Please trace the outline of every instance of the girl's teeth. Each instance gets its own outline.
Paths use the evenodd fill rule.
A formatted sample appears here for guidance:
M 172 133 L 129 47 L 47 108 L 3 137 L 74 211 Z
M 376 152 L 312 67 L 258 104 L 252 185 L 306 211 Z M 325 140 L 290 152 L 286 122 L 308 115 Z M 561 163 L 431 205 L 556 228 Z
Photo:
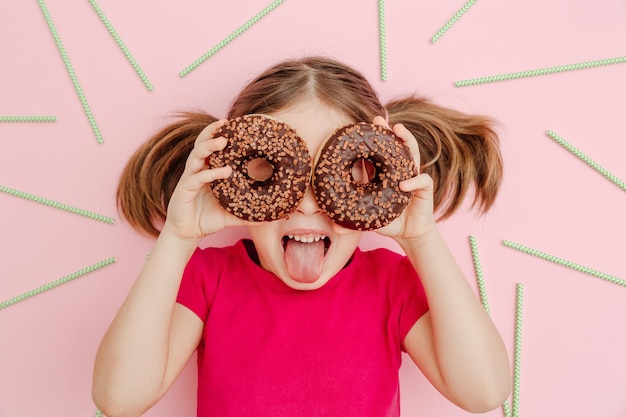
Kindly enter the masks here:
M 302 236 L 288 235 L 289 238 L 299 242 L 306 243 L 311 243 L 316 242 L 322 239 L 324 238 L 321 236 L 314 236 L 316 237 L 310 236 Z

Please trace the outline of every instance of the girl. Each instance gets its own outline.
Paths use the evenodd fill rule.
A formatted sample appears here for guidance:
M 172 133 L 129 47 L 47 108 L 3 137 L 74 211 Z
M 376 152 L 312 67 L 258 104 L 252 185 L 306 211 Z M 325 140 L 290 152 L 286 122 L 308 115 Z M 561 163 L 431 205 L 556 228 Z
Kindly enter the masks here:
M 451 401 L 469 412 L 484 412 L 503 404 L 510 387 L 509 361 L 502 340 L 446 246 L 436 226 L 436 218 L 447 218 L 458 208 L 469 188 L 474 187 L 473 203 L 484 213 L 493 203 L 500 183 L 502 166 L 497 137 L 488 118 L 466 115 L 411 96 L 383 106 L 362 74 L 332 59 L 312 57 L 280 63 L 264 72 L 246 86 L 232 104 L 227 119 L 248 114 L 267 114 L 293 127 L 314 156 L 322 143 L 336 128 L 364 120 L 389 127 L 406 143 L 422 173 L 400 184 L 403 191 L 413 191 L 413 198 L 400 217 L 376 232 L 394 239 L 407 256 L 384 249 L 363 252 L 357 247 L 362 233 L 337 226 L 319 209 L 310 186 L 295 212 L 285 219 L 260 223 L 244 222 L 223 210 L 211 193 L 210 183 L 231 175 L 231 167 L 211 168 L 205 162 L 209 155 L 224 148 L 226 140 L 214 134 L 225 121 L 200 113 L 187 113 L 155 135 L 133 155 L 121 178 L 117 197 L 121 212 L 135 228 L 158 237 L 149 258 L 103 339 L 96 358 L 93 387 L 94 402 L 109 417 L 141 415 L 164 395 L 194 352 L 198 352 L 198 416 L 343 416 L 399 416 L 399 372 L 402 351 L 406 352 L 435 387 Z M 233 225 L 248 225 L 250 238 L 229 247 L 198 249 L 201 238 Z

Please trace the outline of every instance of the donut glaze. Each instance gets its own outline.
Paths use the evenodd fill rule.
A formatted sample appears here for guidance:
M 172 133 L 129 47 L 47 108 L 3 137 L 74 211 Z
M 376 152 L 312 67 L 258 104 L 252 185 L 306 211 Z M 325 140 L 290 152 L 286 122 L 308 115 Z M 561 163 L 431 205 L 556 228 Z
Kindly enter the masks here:
M 230 166 L 234 169 L 229 178 L 217 180 L 211 183 L 212 192 L 223 208 L 237 217 L 250 221 L 270 221 L 284 218 L 294 211 L 304 196 L 310 180 L 311 166 L 311 158 L 306 144 L 291 127 L 284 123 L 263 115 L 246 115 L 230 120 L 216 132 L 215 137 L 223 136 L 229 142 L 222 151 L 211 154 L 207 159 L 207 163 L 210 168 Z M 271 171 L 267 177 L 260 179 L 250 171 L 249 163 L 260 159 L 266 161 L 265 167 Z
M 413 158 L 404 143 L 392 131 L 381 126 L 365 123 L 357 123 L 340 128 L 331 135 L 318 152 L 312 182 L 318 206 L 336 223 L 349 229 L 367 231 L 383 227 L 399 216 L 408 204 L 413 193 L 399 190 L 399 182 L 416 176 L 418 172 Z M 372 177 L 365 181 L 356 181 L 353 175 L 353 165 L 362 160 L 368 162 L 374 171 Z

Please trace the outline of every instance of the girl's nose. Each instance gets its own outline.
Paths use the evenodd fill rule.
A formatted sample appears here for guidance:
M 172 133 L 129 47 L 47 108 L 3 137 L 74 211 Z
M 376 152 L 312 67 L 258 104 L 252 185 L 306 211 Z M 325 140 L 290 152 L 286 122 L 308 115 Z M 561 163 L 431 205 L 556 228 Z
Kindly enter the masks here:
M 296 209 L 296 212 L 303 214 L 315 214 L 321 212 L 321 210 L 317 203 L 314 193 L 311 186 L 309 186 L 306 191 L 304 196 L 302 200 Z

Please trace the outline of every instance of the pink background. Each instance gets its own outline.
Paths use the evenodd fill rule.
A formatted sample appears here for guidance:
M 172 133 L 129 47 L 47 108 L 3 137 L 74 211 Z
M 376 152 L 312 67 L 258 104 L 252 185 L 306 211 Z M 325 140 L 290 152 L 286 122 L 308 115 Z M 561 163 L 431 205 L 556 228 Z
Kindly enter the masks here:
M 113 256 L 116 263 L 0 311 L 0 417 L 44 416 L 93 416 L 97 412 L 90 395 L 93 360 L 97 345 L 151 247 L 151 239 L 139 236 L 117 216 L 114 197 L 118 175 L 131 152 L 175 110 L 201 108 L 222 117 L 228 104 L 245 82 L 276 60 L 308 54 L 328 54 L 361 69 L 375 85 L 384 101 L 402 93 L 418 92 L 460 110 L 489 114 L 500 120 L 506 171 L 502 192 L 494 209 L 484 218 L 462 213 L 440 226 L 472 285 L 476 286 L 468 236 L 476 235 L 493 317 L 513 357 L 515 283 L 524 283 L 520 416 L 588 416 L 621 417 L 625 415 L 626 288 L 504 247 L 504 238 L 625 279 L 626 199 L 623 191 L 548 138 L 544 132 L 552 129 L 621 179 L 626 180 L 624 121 L 626 106 L 626 63 L 551 75 L 459 88 L 452 84 L 458 80 L 617 57 L 626 55 L 626 1 L 606 0 L 596 7 L 582 0 L 479 1 L 434 45 L 429 38 L 464 5 L 464 0 L 386 2 L 388 81 L 380 80 L 377 1 L 288 0 L 184 78 L 177 74 L 267 5 L 269 0 L 223 1 L 99 1 L 100 6 L 155 88 L 149 93 L 87 1 L 47 0 L 47 5 L 105 141 L 97 143 L 37 2 L 5 1 L 1 13 L 0 115 L 56 115 L 57 123 L 0 123 L 0 184 L 117 219 L 112 226 L 0 192 L 0 302 Z M 403 416 L 467 416 L 436 393 L 408 360 L 401 370 Z M 145 415 L 155 417 L 195 415 L 195 366 L 193 360 L 167 396 Z M 228 230 L 207 239 L 206 244 L 226 245 L 245 235 L 245 230 Z M 381 245 L 396 249 L 394 243 L 369 233 L 362 242 L 364 249 Z M 499 408 L 488 416 L 503 415 Z

